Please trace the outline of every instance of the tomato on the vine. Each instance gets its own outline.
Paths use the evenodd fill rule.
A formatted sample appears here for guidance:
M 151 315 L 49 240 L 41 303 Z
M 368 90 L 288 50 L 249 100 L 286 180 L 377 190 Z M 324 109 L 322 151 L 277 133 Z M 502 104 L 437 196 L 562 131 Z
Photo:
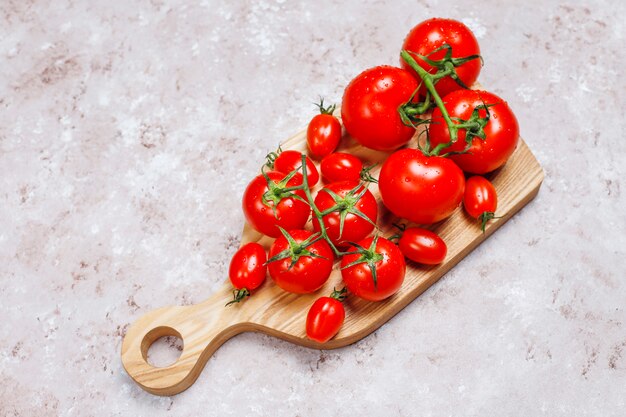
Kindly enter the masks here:
M 457 142 L 445 148 L 441 152 L 466 152 L 449 156 L 463 171 L 476 174 L 482 174 L 493 171 L 503 165 L 516 149 L 519 138 L 519 127 L 516 117 L 506 102 L 494 94 L 485 91 L 467 90 L 458 90 L 444 97 L 445 108 L 456 125 L 460 123 L 459 118 L 465 121 L 476 120 L 468 129 L 459 129 Z M 436 108 L 433 112 L 429 132 L 432 146 L 449 143 L 450 139 L 449 131 L 440 110 Z M 467 147 L 470 138 L 472 144 Z M 476 118 L 483 118 L 482 122 Z
M 420 66 L 433 75 L 438 70 L 414 54 L 423 55 L 434 62 L 444 58 L 447 51 L 444 49 L 431 53 L 446 44 L 452 48 L 452 58 L 459 58 L 480 55 L 480 49 L 477 41 L 470 29 L 462 23 L 451 19 L 433 18 L 420 23 L 411 30 L 405 39 L 402 48 L 410 52 Z M 463 63 L 454 69 L 459 79 L 469 88 L 477 79 L 481 69 L 481 60 L 477 58 Z M 464 88 L 449 76 L 445 76 L 435 84 L 435 88 L 440 95 L 444 96 L 453 91 Z M 405 61 L 401 59 L 401 64 L 404 69 L 409 70 L 419 81 L 419 76 L 409 66 Z M 426 87 L 420 86 L 420 94 L 425 97 Z
M 435 233 L 426 229 L 415 227 L 411 227 L 404 230 L 398 242 L 398 246 L 404 255 L 415 262 L 428 265 L 435 265 L 441 263 L 445 259 L 447 252 L 447 246 L 441 237 Z
M 482 176 L 473 176 L 467 179 L 463 202 L 465 210 L 471 217 L 478 219 L 481 223 L 481 228 L 484 233 L 485 227 L 487 222 L 495 217 L 495 212 L 497 208 L 497 193 L 492 183 Z
M 418 86 L 418 82 L 410 72 L 400 68 L 389 66 L 379 66 L 364 71 L 351 81 L 345 90 L 341 107 L 342 120 L 348 133 L 363 146 L 380 151 L 391 151 L 407 143 L 412 137 L 415 132 L 414 128 L 406 125 L 403 121 L 398 110 L 402 105 L 411 101 L 412 97 Z M 417 97 L 413 97 L 413 101 L 417 102 Z
M 389 297 L 398 291 L 403 283 L 406 270 L 406 265 L 403 254 L 394 243 L 384 238 L 376 236 L 367 238 L 350 247 L 348 251 L 353 253 L 344 256 L 341 262 L 342 278 L 351 293 L 357 296 L 370 301 L 379 301 Z
M 345 298 L 346 289 L 344 288 L 340 291 L 334 290 L 330 297 L 321 297 L 315 301 L 308 311 L 306 322 L 306 333 L 308 338 L 321 343 L 325 343 L 336 335 L 339 331 L 345 319 L 345 310 L 341 301 Z
M 357 156 L 347 153 L 338 152 L 336 153 L 331 153 L 323 158 L 320 165 L 321 174 L 325 182 L 329 183 L 341 181 L 358 181 L 360 178 L 361 172 L 363 168 L 363 164 Z
M 270 168 L 282 173 L 287 174 L 297 169 L 301 169 L 302 163 L 302 153 L 294 150 L 286 150 L 284 151 L 280 151 L 273 161 L 273 166 L 270 166 Z M 319 180 L 319 174 L 312 160 L 307 155 L 306 160 L 307 178 L 310 187 L 314 186 Z
M 375 198 L 371 192 L 359 182 L 353 181 L 343 181 L 327 185 L 319 191 L 314 200 L 315 206 L 323 213 L 327 213 L 322 218 L 327 235 L 335 246 L 344 246 L 349 242 L 355 242 L 364 238 L 374 230 L 378 214 L 378 206 Z M 313 226 L 315 231 L 320 231 L 320 223 L 314 215 Z
M 244 245 L 236 252 L 231 260 L 229 267 L 229 278 L 235 290 L 233 291 L 234 299 L 229 304 L 241 301 L 244 297 L 248 296 L 263 283 L 266 277 L 267 267 L 265 264 L 267 257 L 265 250 L 259 243 L 251 242 Z
M 407 148 L 398 151 L 389 156 L 382 166 L 379 177 L 379 188 L 383 204 L 396 216 L 421 224 L 431 224 L 449 217 L 462 201 L 465 183 L 464 175 L 460 168 L 448 158 L 437 156 L 427 156 L 420 150 Z
M 342 133 L 341 125 L 337 118 L 333 114 L 335 109 L 335 105 L 325 108 L 322 99 L 320 104 L 317 104 L 321 113 L 313 117 L 308 126 L 307 133 L 307 142 L 309 153 L 313 158 L 320 159 L 332 153 L 337 147 L 341 139 Z
M 296 293 L 311 293 L 321 288 L 331 274 L 334 258 L 334 254 L 330 246 L 325 240 L 321 239 L 319 235 L 306 230 L 281 230 L 282 235 L 275 240 L 270 248 L 268 264 L 269 273 L 274 282 L 285 291 Z
M 277 226 L 287 229 L 302 229 L 310 216 L 311 209 L 306 202 L 306 195 L 302 189 L 286 191 L 286 188 L 294 187 L 303 184 L 303 179 L 301 173 L 292 173 L 291 176 L 280 172 L 270 171 L 259 175 L 250 182 L 243 195 L 242 206 L 244 214 L 249 224 L 259 232 L 274 238 L 281 234 Z

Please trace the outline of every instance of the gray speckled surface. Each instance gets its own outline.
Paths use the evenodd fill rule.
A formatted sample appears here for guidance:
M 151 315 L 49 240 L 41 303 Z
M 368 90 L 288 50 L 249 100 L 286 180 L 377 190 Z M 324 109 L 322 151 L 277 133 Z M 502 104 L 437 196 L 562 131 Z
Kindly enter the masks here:
M 155 0 L 134 2 L 3 1 L 0 12 L 0 416 L 155 416 L 236 415 L 311 416 L 332 415 L 621 416 L 626 415 L 626 203 L 623 181 L 626 175 L 624 40 L 625 5 L 616 1 L 535 1 L 477 6 L 475 2 L 431 1 L 287 2 L 177 2 Z M 349 347 L 323 353 L 257 334 L 241 334 L 218 350 L 193 388 L 171 399 L 143 393 L 124 373 L 118 354 L 126 326 L 147 311 L 164 305 L 198 303 L 221 285 L 243 221 L 238 199 L 267 151 L 305 126 L 315 110 L 311 104 L 320 94 L 337 102 L 346 83 L 363 68 L 396 61 L 403 36 L 416 23 L 435 14 L 461 19 L 476 31 L 486 63 L 480 78 L 483 85 L 508 100 L 518 116 L 522 134 L 545 169 L 546 179 L 538 197 L 434 286 L 374 334 Z

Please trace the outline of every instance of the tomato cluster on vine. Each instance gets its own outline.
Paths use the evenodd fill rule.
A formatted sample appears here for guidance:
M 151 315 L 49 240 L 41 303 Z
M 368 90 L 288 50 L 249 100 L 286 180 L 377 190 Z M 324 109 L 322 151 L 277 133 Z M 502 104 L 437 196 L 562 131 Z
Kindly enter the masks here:
M 383 65 L 361 71 L 345 88 L 338 119 L 334 105 L 325 107 L 323 100 L 318 104 L 319 114 L 312 118 L 307 131 L 308 155 L 292 150 L 278 150 L 269 154 L 260 174 L 251 181 L 244 193 L 242 207 L 248 223 L 257 231 L 274 239 L 267 256 L 263 247 L 255 243 L 245 244 L 232 258 L 229 273 L 234 288 L 232 304 L 242 301 L 259 287 L 268 273 L 276 285 L 288 292 L 303 294 L 316 292 L 326 283 L 335 265 L 340 269 L 345 287 L 315 301 L 307 315 L 306 334 L 313 340 L 324 344 L 338 333 L 345 317 L 342 301 L 350 294 L 372 302 L 384 300 L 401 290 L 406 271 L 405 257 L 416 263 L 435 265 L 445 261 L 448 247 L 441 237 L 422 226 L 444 221 L 463 203 L 468 215 L 476 219 L 484 232 L 488 222 L 496 217 L 497 195 L 494 186 L 481 175 L 492 172 L 505 164 L 516 148 L 519 138 L 519 128 L 515 116 L 504 100 L 489 92 L 470 88 L 477 80 L 483 64 L 477 39 L 465 25 L 455 20 L 434 18 L 420 23 L 411 30 L 402 44 L 400 67 Z M 342 125 L 346 133 L 363 147 L 388 153 L 376 179 L 371 167 L 354 154 L 336 151 L 343 139 Z M 379 206 L 368 186 L 377 182 L 383 206 L 405 223 L 398 225 L 399 234 L 383 237 L 378 224 Z M 313 194 L 320 177 L 325 184 Z

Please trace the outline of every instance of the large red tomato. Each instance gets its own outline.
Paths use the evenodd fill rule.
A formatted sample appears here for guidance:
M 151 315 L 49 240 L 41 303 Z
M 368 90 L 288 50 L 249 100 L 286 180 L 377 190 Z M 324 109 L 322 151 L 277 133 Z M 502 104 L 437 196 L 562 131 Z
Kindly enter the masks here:
M 277 237 L 281 234 L 277 226 L 287 230 L 303 228 L 309 217 L 311 210 L 308 204 L 304 202 L 307 198 L 303 190 L 285 191 L 285 188 L 301 185 L 303 181 L 302 175 L 297 173 L 290 179 L 286 180 L 286 174 L 274 171 L 266 172 L 267 178 L 260 174 L 252 180 L 244 192 L 242 203 L 244 214 L 249 224 L 259 232 L 272 237 Z M 294 198 L 293 194 L 299 196 L 303 201 Z
M 516 118 L 506 102 L 499 97 L 486 91 L 464 90 L 458 90 L 444 97 L 445 107 L 453 121 L 457 118 L 469 120 L 477 107 L 494 104 L 488 108 L 490 117 L 483 129 L 485 139 L 474 136 L 467 153 L 449 156 L 464 171 L 477 174 L 482 174 L 493 171 L 503 165 L 515 150 L 519 139 L 519 126 Z M 448 143 L 450 139 L 448 128 L 444 121 L 440 110 L 436 108 L 433 112 L 432 117 L 433 122 L 430 127 L 430 139 L 432 146 Z M 442 152 L 463 151 L 466 147 L 466 138 L 468 130 L 461 128 L 458 132 L 458 138 L 455 144 L 443 149 Z M 477 112 L 477 116 L 483 118 L 487 117 L 487 110 L 482 109 Z M 470 128 L 470 132 L 475 133 Z
M 406 144 L 413 136 L 415 129 L 404 124 L 397 109 L 403 104 L 409 102 L 411 96 L 418 87 L 418 83 L 411 73 L 400 68 L 389 66 L 379 66 L 364 71 L 351 81 L 344 93 L 341 110 L 342 120 L 347 131 L 351 136 L 364 146 L 375 150 L 390 151 Z
M 445 44 L 452 46 L 452 58 L 457 58 L 480 54 L 479 44 L 473 34 L 463 23 L 451 19 L 433 18 L 421 23 L 414 27 L 405 38 L 402 49 L 424 56 Z M 476 81 L 481 69 L 481 59 L 472 59 L 455 68 L 457 74 L 462 82 L 469 87 Z M 436 83 L 435 87 L 440 96 L 444 96 L 451 92 L 462 88 L 457 82 L 447 75 Z M 411 54 L 416 60 L 419 65 L 431 74 L 437 73 L 437 68 L 433 67 L 413 54 Z M 446 50 L 441 50 L 427 57 L 434 61 L 441 60 L 446 54 Z M 420 80 L 419 76 L 401 59 L 401 66 L 410 71 Z M 424 86 L 419 89 L 422 95 L 426 95 L 426 90 Z
M 331 273 L 335 254 L 325 240 L 316 240 L 317 236 L 306 230 L 290 230 L 275 240 L 270 248 L 268 266 L 269 274 L 276 284 L 284 290 L 295 293 L 311 293 L 322 287 Z
M 464 175 L 460 168 L 450 159 L 437 156 L 426 156 L 418 149 L 403 149 L 394 153 L 386 160 L 381 169 L 379 177 L 379 189 L 384 205 L 395 215 L 420 224 L 431 224 L 449 217 L 462 201 L 465 183 Z
M 361 240 L 371 233 L 374 229 L 378 213 L 377 201 L 371 192 L 356 181 L 344 181 L 327 185 L 319 191 L 315 198 L 314 204 L 322 213 L 336 206 L 336 210 L 324 215 L 322 219 L 329 238 L 335 246 L 346 246 L 348 242 L 355 242 Z M 314 231 L 320 231 L 319 222 L 315 216 L 313 222 Z

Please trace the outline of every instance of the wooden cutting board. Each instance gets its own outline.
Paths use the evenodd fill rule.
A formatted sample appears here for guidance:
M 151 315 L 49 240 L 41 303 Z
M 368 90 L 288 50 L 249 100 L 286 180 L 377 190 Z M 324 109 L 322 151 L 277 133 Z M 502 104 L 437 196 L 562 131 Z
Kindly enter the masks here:
M 198 305 L 164 307 L 146 314 L 129 327 L 122 344 L 122 362 L 129 376 L 146 391 L 159 395 L 172 395 L 182 392 L 194 383 L 214 351 L 228 339 L 242 332 L 251 331 L 262 332 L 297 344 L 317 349 L 332 349 L 349 345 L 372 333 L 428 288 L 524 206 L 536 195 L 543 180 L 543 170 L 521 138 L 518 147 L 505 166 L 488 176 L 499 194 L 498 218 L 489 222 L 483 235 L 477 221 L 467 216 L 460 207 L 449 219 L 429 227 L 444 239 L 448 247 L 447 259 L 436 267 L 422 266 L 408 261 L 405 280 L 398 293 L 383 302 L 368 302 L 351 295 L 344 303 L 346 310 L 346 320 L 338 335 L 323 345 L 305 338 L 305 316 L 314 300 L 323 295 L 329 295 L 334 287 L 342 288 L 341 275 L 336 266 L 324 287 L 314 294 L 300 295 L 287 293 L 275 285 L 270 278 L 250 297 L 243 302 L 229 307 L 224 306 L 232 297 L 232 288 L 228 279 L 219 291 Z M 163 336 L 175 336 L 181 339 L 184 345 L 180 359 L 166 367 L 154 367 L 147 362 L 147 352 L 152 343 Z M 340 150 L 354 153 L 368 164 L 379 163 L 372 173 L 377 178 L 379 166 L 388 154 L 363 148 L 352 139 L 344 137 Z M 397 221 L 382 205 L 377 186 L 373 184 L 369 186 L 379 202 L 379 223 L 383 236 L 393 235 L 391 223 Z M 272 239 L 264 237 L 246 225 L 243 230 L 241 244 L 256 240 L 269 249 Z M 283 143 L 281 148 L 306 151 L 306 132 L 303 131 Z

